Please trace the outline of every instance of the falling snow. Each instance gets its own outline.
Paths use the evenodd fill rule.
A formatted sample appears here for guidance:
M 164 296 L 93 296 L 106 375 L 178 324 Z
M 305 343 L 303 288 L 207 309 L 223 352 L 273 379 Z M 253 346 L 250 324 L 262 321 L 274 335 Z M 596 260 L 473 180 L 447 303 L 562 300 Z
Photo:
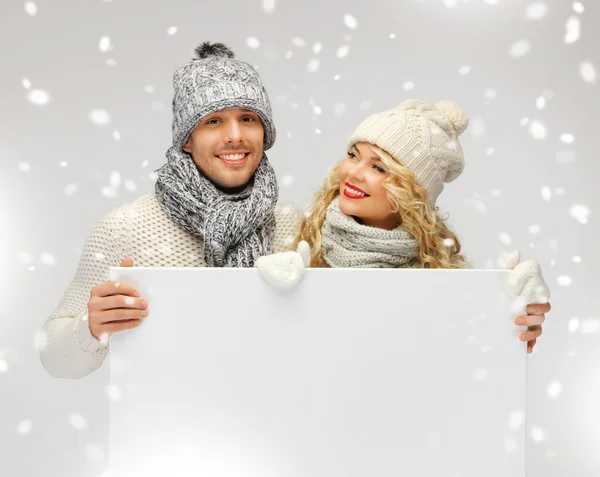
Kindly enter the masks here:
M 568 276 L 564 275 L 557 277 L 557 281 L 560 286 L 570 286 L 572 282 L 572 279 Z
M 549 398 L 552 399 L 556 399 L 560 394 L 562 389 L 562 385 L 558 381 L 554 381 L 549 384 L 547 392 Z
M 113 46 L 111 42 L 110 38 L 105 36 L 106 37 L 102 37 L 99 41 L 99 47 L 100 51 L 104 53 L 113 49 Z
M 489 372 L 487 369 L 477 369 L 474 374 L 473 376 L 473 380 L 478 382 L 483 380 L 488 376 Z
M 590 214 L 588 207 L 584 205 L 577 204 L 570 207 L 569 212 L 570 215 L 582 224 L 586 224 L 588 222 L 588 218 Z
M 343 20 L 344 20 L 344 24 L 350 29 L 354 30 L 358 27 L 358 23 L 355 17 L 349 14 L 345 14 Z
M 55 265 L 57 261 L 55 257 L 51 254 L 46 252 L 40 255 L 40 261 L 45 265 L 49 266 L 53 266 Z
M 531 45 L 529 41 L 525 40 L 519 40 L 511 45 L 509 52 L 510 56 L 514 58 L 521 58 L 528 54 L 531 49 Z
M 542 96 L 541 96 L 536 99 L 536 107 L 541 110 L 545 108 L 546 104 L 546 98 Z
M 259 48 L 260 46 L 260 41 L 255 37 L 248 37 L 246 41 L 246 45 L 251 48 L 254 49 Z
M 92 122 L 100 126 L 104 126 L 110 124 L 111 120 L 111 116 L 106 110 L 102 109 L 94 109 L 89 113 L 89 117 Z
M 405 91 L 409 91 L 414 89 L 415 87 L 415 83 L 411 81 L 408 81 L 403 83 L 403 88 Z
M 31 16 L 35 16 L 37 13 L 37 7 L 35 3 L 33 2 L 26 2 L 25 5 L 25 10 L 27 14 Z
M 469 131 L 472 136 L 479 138 L 485 135 L 485 124 L 482 118 L 480 117 L 473 117 L 470 123 Z
M 459 74 L 461 75 L 465 75 L 469 74 L 472 68 L 470 67 L 472 66 L 462 66 L 459 70 Z
M 17 428 L 17 432 L 21 435 L 25 435 L 30 433 L 33 427 L 33 422 L 30 420 L 25 420 L 21 422 L 20 422 Z
M 307 69 L 309 73 L 313 73 L 317 71 L 319 69 L 320 63 L 319 59 L 315 58 L 313 58 L 308 62 Z
M 572 134 L 565 133 L 560 136 L 561 143 L 562 142 L 566 144 L 572 144 L 575 140 L 574 136 Z
M 546 438 L 546 434 L 544 430 L 541 427 L 537 426 L 532 426 L 531 431 L 531 436 L 534 442 L 538 443 L 542 442 L 547 439 Z
M 581 329 L 582 333 L 599 333 L 600 331 L 600 319 L 584 319 L 581 325 Z
M 121 390 L 115 385 L 110 384 L 112 385 L 107 385 L 105 388 L 105 392 L 109 399 L 113 401 L 117 401 L 121 399 L 122 395 Z
M 529 131 L 532 137 L 537 140 L 544 140 L 547 136 L 547 131 L 545 126 L 540 121 L 534 120 L 529 123 Z
M 497 97 L 497 91 L 494 89 L 489 88 L 484 91 L 484 98 L 487 100 L 491 100 Z
M 306 45 L 306 41 L 303 38 L 299 37 L 295 37 L 293 38 L 292 39 L 292 44 L 297 47 L 303 47 Z
M 79 414 L 70 414 L 68 419 L 70 424 L 73 428 L 77 430 L 81 430 L 87 427 L 87 422 L 84 417 Z
M 566 31 L 564 40 L 566 44 L 572 44 L 579 40 L 581 27 L 580 26 L 580 22 L 579 18 L 575 17 L 570 17 L 567 21 L 565 26 Z
M 547 186 L 543 186 L 545 187 L 542 187 L 541 192 L 542 197 L 545 201 L 549 201 L 551 199 L 552 193 L 551 188 Z
M 50 101 L 50 96 L 48 92 L 44 90 L 39 89 L 35 89 L 30 91 L 27 95 L 28 100 L 35 105 L 47 105 Z
M 590 61 L 585 61 L 580 64 L 580 73 L 581 77 L 585 82 L 590 84 L 595 83 L 597 79 L 597 75 L 595 67 Z
M 337 50 L 336 55 L 339 58 L 343 58 L 347 56 L 349 52 L 349 47 L 346 45 L 344 45 Z
M 579 329 L 579 319 L 577 318 L 571 318 L 568 323 L 568 331 L 571 333 L 573 333 Z
M 273 12 L 276 6 L 276 1 L 274 0 L 262 0 L 262 8 L 266 13 L 270 13 Z
M 167 33 L 169 35 L 175 35 L 178 31 L 178 27 L 176 26 L 172 26 L 168 28 Z
M 121 176 L 119 172 L 117 171 L 112 171 L 109 177 L 109 181 L 110 187 L 115 188 L 119 187 L 121 183 Z
M 547 15 L 548 11 L 547 5 L 543 2 L 537 2 L 532 4 L 527 8 L 525 13 L 527 18 L 533 20 L 539 20 L 543 18 Z

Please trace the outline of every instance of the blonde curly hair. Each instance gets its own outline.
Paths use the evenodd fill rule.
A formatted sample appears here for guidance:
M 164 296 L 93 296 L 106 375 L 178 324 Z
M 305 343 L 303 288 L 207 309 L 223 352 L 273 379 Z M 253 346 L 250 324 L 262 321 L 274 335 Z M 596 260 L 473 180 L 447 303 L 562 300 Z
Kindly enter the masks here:
M 472 268 L 464 256 L 460 254 L 461 245 L 457 237 L 446 225 L 438 213 L 438 207 L 433 208 L 428 202 L 428 193 L 425 188 L 417 184 L 415 174 L 409 169 L 403 166 L 389 154 L 373 144 L 369 144 L 370 148 L 379 156 L 389 172 L 383 183 L 393 212 L 400 216 L 403 228 L 416 239 L 419 245 L 419 253 L 412 265 L 416 268 L 440 268 L 445 269 Z M 325 219 L 327 208 L 332 201 L 339 195 L 340 185 L 339 170 L 342 162 L 338 162 L 331 170 L 324 184 L 316 194 L 301 222 L 299 232 L 294 245 L 294 250 L 300 241 L 305 240 L 311 248 L 311 267 L 322 268 L 329 268 L 323 257 L 321 228 Z

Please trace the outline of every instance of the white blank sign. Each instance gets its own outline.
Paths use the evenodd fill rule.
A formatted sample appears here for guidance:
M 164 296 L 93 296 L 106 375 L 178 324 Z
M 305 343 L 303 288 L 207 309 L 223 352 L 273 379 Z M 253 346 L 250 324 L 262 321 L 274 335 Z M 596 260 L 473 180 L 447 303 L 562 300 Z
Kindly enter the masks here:
M 110 373 L 113 398 L 110 407 L 110 474 L 122 477 L 375 477 L 525 477 L 526 344 L 518 341 L 511 298 L 505 290 L 506 270 L 413 270 L 327 269 L 307 270 L 301 284 L 287 293 L 268 286 L 256 269 L 111 268 L 111 279 L 134 285 L 148 301 L 149 316 L 139 328 L 114 334 L 110 339 Z

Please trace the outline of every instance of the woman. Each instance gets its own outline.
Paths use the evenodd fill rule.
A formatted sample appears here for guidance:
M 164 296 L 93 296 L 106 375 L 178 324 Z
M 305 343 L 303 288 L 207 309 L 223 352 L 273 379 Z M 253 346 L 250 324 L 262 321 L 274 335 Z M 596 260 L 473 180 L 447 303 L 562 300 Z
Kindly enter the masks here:
M 301 277 L 303 261 L 314 267 L 426 268 L 473 268 L 461 253 L 461 243 L 439 215 L 435 203 L 445 184 L 456 179 L 464 169 L 464 156 L 457 138 L 468 126 L 468 119 L 459 105 L 451 101 L 442 101 L 435 104 L 420 100 L 408 100 L 391 110 L 369 116 L 349 138 L 347 157 L 332 169 L 302 221 L 296 242 L 299 251 L 260 258 L 256 265 L 271 281 L 293 283 Z M 528 261 L 518 265 L 518 257 L 512 255 L 508 268 L 514 268 L 510 278 L 513 288 L 526 305 L 536 304 L 536 315 L 518 316 L 515 320 L 523 319 L 529 330 L 519 336 L 529 343 L 528 352 L 532 351 L 544 320 L 544 312 L 550 311 L 549 292 L 536 262 Z M 278 258 L 285 259 L 275 267 Z

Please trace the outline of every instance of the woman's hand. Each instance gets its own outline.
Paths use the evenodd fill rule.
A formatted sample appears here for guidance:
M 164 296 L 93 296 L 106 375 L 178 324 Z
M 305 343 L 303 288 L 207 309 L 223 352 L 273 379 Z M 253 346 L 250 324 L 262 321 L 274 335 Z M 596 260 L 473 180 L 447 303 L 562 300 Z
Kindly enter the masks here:
M 310 266 L 310 248 L 307 242 L 303 241 L 299 243 L 296 251 L 291 251 L 278 253 L 261 257 L 255 262 L 255 267 L 258 268 L 262 276 L 272 285 L 277 288 L 288 289 L 293 287 L 302 279 L 305 268 Z

